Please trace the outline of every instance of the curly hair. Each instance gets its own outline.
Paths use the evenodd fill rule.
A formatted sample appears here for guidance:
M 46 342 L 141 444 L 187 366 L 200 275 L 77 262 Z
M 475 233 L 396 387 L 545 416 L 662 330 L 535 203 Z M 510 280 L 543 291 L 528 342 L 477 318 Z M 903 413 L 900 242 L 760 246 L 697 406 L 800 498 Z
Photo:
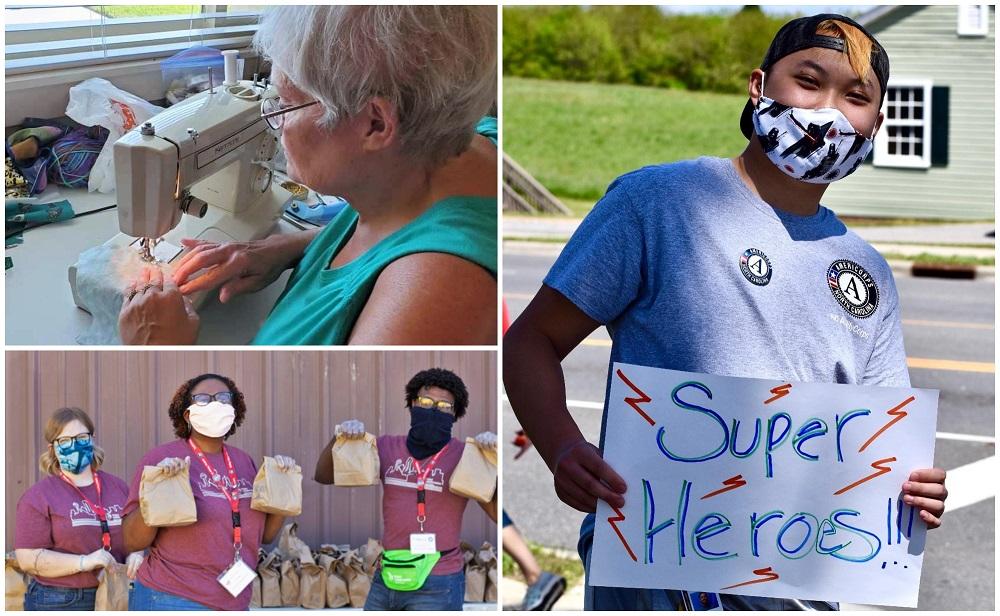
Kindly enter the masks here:
M 191 429 L 183 414 L 193 403 L 190 392 L 200 383 L 207 380 L 217 380 L 225 384 L 228 389 L 233 395 L 233 406 L 235 410 L 235 418 L 233 426 L 224 437 L 225 440 L 235 432 L 237 427 L 241 425 L 246 414 L 246 408 L 243 394 L 236 386 L 234 382 L 227 377 L 212 373 L 206 373 L 195 377 L 182 384 L 176 391 L 171 400 L 168 411 L 177 438 L 186 439 L 191 435 Z
M 461 378 L 449 370 L 441 368 L 432 368 L 418 373 L 407 383 L 405 390 L 405 400 L 407 408 L 411 406 L 418 396 L 418 392 L 425 387 L 438 387 L 451 393 L 454 398 L 455 419 L 461 418 L 465 414 L 469 401 L 467 388 Z
M 67 407 L 56 410 L 46 423 L 43 432 L 43 436 L 47 445 L 46 449 L 39 458 L 39 467 L 42 473 L 48 475 L 57 475 L 61 472 L 59 461 L 53 450 L 52 444 L 67 424 L 77 419 L 86 427 L 87 431 L 93 435 L 95 431 L 94 423 L 88 414 L 80 408 L 74 407 Z M 92 471 L 98 470 L 104 461 L 105 453 L 103 449 L 94 444 L 91 466 Z

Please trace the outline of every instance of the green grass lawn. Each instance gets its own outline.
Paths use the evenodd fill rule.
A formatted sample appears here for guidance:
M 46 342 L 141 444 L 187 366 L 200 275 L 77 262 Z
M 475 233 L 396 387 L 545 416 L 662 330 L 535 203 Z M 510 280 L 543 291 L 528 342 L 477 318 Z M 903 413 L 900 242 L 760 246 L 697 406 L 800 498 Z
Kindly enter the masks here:
M 682 160 L 704 155 L 735 156 L 747 145 L 737 123 L 747 96 L 681 91 L 623 85 L 559 82 L 503 77 L 504 149 L 576 213 L 584 215 L 616 176 L 646 165 Z
M 87 7 L 109 18 L 147 17 L 156 16 L 179 15 L 197 14 L 201 13 L 201 5 L 93 5 Z

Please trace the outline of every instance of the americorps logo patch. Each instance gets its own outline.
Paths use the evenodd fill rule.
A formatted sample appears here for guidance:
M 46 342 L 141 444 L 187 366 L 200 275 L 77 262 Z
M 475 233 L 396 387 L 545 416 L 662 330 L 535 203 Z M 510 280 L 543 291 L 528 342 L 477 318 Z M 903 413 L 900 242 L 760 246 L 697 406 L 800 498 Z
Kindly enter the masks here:
M 879 291 L 871 275 L 861 266 L 851 260 L 837 260 L 830 265 L 827 274 L 828 284 L 834 297 L 841 306 L 853 316 L 863 319 L 872 315 L 877 308 L 879 299 Z
M 742 254 L 740 262 L 740 268 L 742 273 L 746 279 L 755 285 L 760 286 L 766 286 L 770 280 L 772 272 L 772 268 L 768 257 L 761 251 L 755 248 L 749 248 Z

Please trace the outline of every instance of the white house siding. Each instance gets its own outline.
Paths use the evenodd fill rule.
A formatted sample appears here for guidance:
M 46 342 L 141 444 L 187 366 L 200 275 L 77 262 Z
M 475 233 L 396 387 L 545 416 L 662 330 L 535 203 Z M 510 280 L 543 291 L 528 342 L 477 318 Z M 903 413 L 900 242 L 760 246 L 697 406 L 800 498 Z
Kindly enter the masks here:
M 978 38 L 957 36 L 957 6 L 902 6 L 867 26 L 885 47 L 890 57 L 892 77 L 932 79 L 934 86 L 948 86 L 950 90 L 948 166 L 925 169 L 901 169 L 864 165 L 850 178 L 833 183 L 822 202 L 841 215 L 915 218 L 994 219 L 995 124 L 995 10 L 990 10 L 988 36 Z

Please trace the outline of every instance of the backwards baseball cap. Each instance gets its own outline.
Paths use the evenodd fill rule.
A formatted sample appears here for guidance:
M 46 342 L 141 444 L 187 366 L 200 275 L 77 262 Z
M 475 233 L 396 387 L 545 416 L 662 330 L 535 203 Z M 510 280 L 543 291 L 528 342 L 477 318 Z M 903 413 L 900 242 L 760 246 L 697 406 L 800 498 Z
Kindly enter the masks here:
M 788 22 L 777 32 L 768 49 L 759 68 L 766 72 L 781 59 L 791 54 L 805 49 L 819 47 L 844 52 L 846 46 L 843 38 L 816 34 L 819 24 L 827 20 L 834 20 L 855 27 L 870 39 L 873 46 L 871 54 L 871 67 L 881 87 L 880 107 L 885 98 L 889 73 L 889 58 L 884 48 L 865 28 L 850 18 L 837 14 L 821 14 L 813 16 L 798 18 Z M 753 107 L 752 102 L 748 100 L 741 116 L 740 127 L 745 137 L 749 139 L 754 132 L 752 119 Z

